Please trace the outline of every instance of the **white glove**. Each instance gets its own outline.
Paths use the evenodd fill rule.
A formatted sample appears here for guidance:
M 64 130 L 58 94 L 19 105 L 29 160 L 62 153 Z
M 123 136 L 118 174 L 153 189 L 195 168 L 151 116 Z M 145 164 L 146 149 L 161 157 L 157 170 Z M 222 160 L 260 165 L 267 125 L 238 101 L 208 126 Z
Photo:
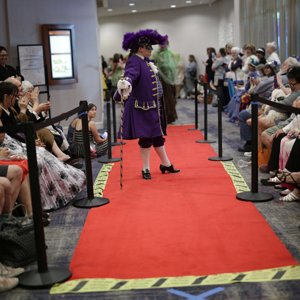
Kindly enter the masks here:
M 132 87 L 130 82 L 124 79 L 120 79 L 117 84 L 117 89 L 123 100 L 126 100 L 131 92 L 132 91 Z

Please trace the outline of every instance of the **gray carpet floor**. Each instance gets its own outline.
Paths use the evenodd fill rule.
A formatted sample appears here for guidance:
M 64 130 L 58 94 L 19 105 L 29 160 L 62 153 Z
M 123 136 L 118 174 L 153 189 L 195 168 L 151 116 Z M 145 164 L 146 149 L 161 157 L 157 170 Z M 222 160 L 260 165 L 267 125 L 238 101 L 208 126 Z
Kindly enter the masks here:
M 56 266 L 68 267 L 88 213 L 88 209 L 79 209 L 70 205 L 57 211 L 51 213 L 51 224 L 45 228 L 48 264 L 50 268 Z M 96 299 L 125 300 L 129 299 L 142 300 L 196 299 L 196 295 L 203 293 L 214 288 L 214 286 L 202 286 L 198 287 L 186 287 L 178 289 L 192 295 L 188 298 L 171 294 L 165 289 L 154 289 L 135 291 L 79 294 L 49 295 L 49 289 L 25 289 L 18 287 L 8 292 L 0 294 L 0 299 L 7 300 L 52 299 Z M 271 187 L 264 187 L 259 184 L 259 191 L 267 192 L 274 195 L 273 201 L 254 204 L 265 218 L 275 232 L 296 259 L 300 262 L 300 202 L 284 203 L 278 200 L 279 196 L 278 191 Z M 209 297 L 209 299 L 293 299 L 300 299 L 300 280 L 296 281 L 285 281 L 254 283 L 245 283 L 229 285 L 224 285 L 224 291 Z M 232 156 L 235 165 L 240 159 L 244 159 L 243 154 L 237 151 L 240 145 L 239 130 L 238 126 L 227 121 L 226 117 L 223 113 L 223 156 Z M 182 99 L 177 102 L 178 119 L 175 124 L 192 124 L 190 128 L 194 128 L 194 101 Z M 217 109 L 209 106 L 208 111 L 208 139 L 217 140 Z M 251 186 L 251 167 L 247 167 L 239 169 L 249 186 Z M 199 104 L 199 128 L 203 129 L 203 104 Z M 92 162 L 94 178 L 98 173 L 101 166 L 94 158 Z M 213 143 L 212 147 L 218 152 L 218 143 Z M 33 264 L 27 269 L 35 269 L 37 265 Z M 259 174 L 259 178 L 266 178 L 266 174 Z M 251 255 L 251 245 L 249 245 L 249 255 Z M 205 299 L 200 297 L 198 299 Z

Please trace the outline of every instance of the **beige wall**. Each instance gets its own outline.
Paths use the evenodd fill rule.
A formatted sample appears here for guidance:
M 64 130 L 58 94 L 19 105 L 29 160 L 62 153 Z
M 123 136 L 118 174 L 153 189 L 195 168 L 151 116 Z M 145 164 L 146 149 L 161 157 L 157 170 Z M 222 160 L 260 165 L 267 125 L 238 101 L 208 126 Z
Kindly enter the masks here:
M 152 28 L 156 29 L 162 34 L 168 34 L 170 41 L 170 49 L 182 55 L 187 63 L 188 54 L 194 54 L 199 64 L 200 70 L 204 72 L 204 67 L 201 61 L 206 59 L 206 47 L 211 46 L 218 48 L 224 45 L 224 41 L 234 41 L 234 9 L 233 0 L 223 0 L 217 2 L 211 6 L 197 6 L 145 13 L 99 18 L 100 46 L 100 50 L 106 59 L 116 52 L 124 53 L 121 47 L 122 40 L 124 33 L 146 28 Z
M 80 100 L 87 100 L 96 104 L 98 107 L 97 122 L 102 122 L 102 103 L 100 95 L 101 88 L 100 86 L 98 34 L 97 9 L 95 0 L 28 0 L 24 1 L 14 0 L 7 0 L 7 7 L 8 23 L 7 25 L 8 33 L 3 41 L 11 43 L 7 46 L 10 51 L 10 63 L 17 66 L 17 50 L 16 46 L 19 44 L 36 44 L 41 43 L 41 39 L 40 24 L 75 24 L 75 43 L 77 58 L 78 82 L 74 84 L 63 85 L 61 86 L 56 85 L 50 86 L 50 91 L 52 103 L 52 116 L 55 116 L 72 108 L 78 106 Z M 0 0 L 0 7 L 3 7 L 5 0 Z M 1 10 L 0 16 L 2 21 L 3 11 Z M 68 122 L 63 122 L 64 127 Z

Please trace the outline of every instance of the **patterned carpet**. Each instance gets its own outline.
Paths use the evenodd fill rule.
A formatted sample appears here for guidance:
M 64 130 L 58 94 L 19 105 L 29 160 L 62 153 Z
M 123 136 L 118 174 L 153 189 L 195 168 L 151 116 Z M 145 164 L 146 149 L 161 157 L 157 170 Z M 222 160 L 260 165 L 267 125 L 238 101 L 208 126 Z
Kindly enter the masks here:
M 48 266 L 63 266 L 68 267 L 73 254 L 74 248 L 77 242 L 88 211 L 84 209 L 78 209 L 69 204 L 69 206 L 54 212 L 51 215 L 52 220 L 50 225 L 45 230 L 47 247 Z M 257 204 L 257 207 L 266 219 L 280 239 L 284 242 L 286 246 L 296 259 L 300 262 L 300 203 L 283 203 L 278 201 L 278 193 L 272 187 L 263 187 L 259 185 L 259 190 L 268 192 L 274 194 L 274 201 Z M 165 289 L 118 292 L 81 294 L 79 295 L 70 294 L 49 296 L 49 290 L 26 290 L 19 287 L 11 291 L 1 294 L 1 300 L 54 299 L 96 299 L 125 300 L 129 299 L 144 300 L 157 299 L 164 300 L 175 299 L 185 299 L 172 294 Z M 208 297 L 211 299 L 300 299 L 300 281 L 279 281 L 277 282 L 247 283 L 224 286 L 225 290 L 221 293 Z M 239 159 L 243 158 L 242 154 L 236 151 L 240 144 L 239 133 L 239 127 L 227 121 L 223 114 L 223 155 L 233 155 L 235 165 Z M 192 124 L 194 120 L 194 103 L 190 100 L 178 100 L 177 109 L 179 117 L 177 124 Z M 217 119 L 216 108 L 209 107 L 208 125 L 209 131 L 209 139 L 217 139 Z M 200 286 L 202 287 L 188 287 L 179 289 L 191 295 L 198 295 L 205 292 L 213 287 Z M 250 167 L 239 169 L 246 181 L 249 185 L 251 180 Z M 93 163 L 93 174 L 96 178 L 101 166 L 94 158 Z M 203 122 L 203 105 L 199 106 L 199 127 L 202 128 Z M 218 144 L 212 144 L 217 152 Z M 266 177 L 263 173 L 258 175 L 263 178 Z M 36 268 L 35 264 L 30 268 Z

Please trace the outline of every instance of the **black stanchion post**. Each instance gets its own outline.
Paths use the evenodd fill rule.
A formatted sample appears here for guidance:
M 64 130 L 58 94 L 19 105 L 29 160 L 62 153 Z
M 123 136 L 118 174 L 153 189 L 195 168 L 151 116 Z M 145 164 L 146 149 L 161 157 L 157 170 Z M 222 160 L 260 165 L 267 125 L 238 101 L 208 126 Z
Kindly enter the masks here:
M 208 140 L 207 135 L 208 137 L 208 131 L 207 118 L 208 114 L 207 107 L 207 100 L 208 92 L 207 83 L 205 83 L 203 84 L 204 90 L 204 140 L 196 140 L 196 143 L 213 143 L 217 142 L 213 140 Z
M 197 130 L 198 128 L 198 98 L 197 100 L 198 92 L 198 82 L 196 79 L 194 83 L 195 93 L 194 101 L 195 109 L 195 126 L 194 128 L 190 128 L 187 130 Z
M 121 145 L 121 142 L 117 141 L 117 132 L 116 115 L 116 104 L 113 98 L 111 99 L 112 103 L 112 111 L 113 123 L 112 121 L 113 125 L 113 139 L 112 146 L 117 146 Z M 123 145 L 125 144 L 123 141 Z
M 268 193 L 259 193 L 258 190 L 258 104 L 255 100 L 256 94 L 251 103 L 251 108 L 252 130 L 252 141 L 251 176 L 251 191 L 238 193 L 236 196 L 237 199 L 243 201 L 260 202 L 264 202 L 269 201 L 273 199 L 272 195 Z
M 221 102 L 222 96 L 222 84 L 219 83 L 218 86 L 218 128 L 218 156 L 216 157 L 212 157 L 208 158 L 208 160 L 215 161 L 229 161 L 233 159 L 232 157 L 226 156 L 224 158 L 223 154 L 222 143 L 222 100 Z
M 89 133 L 87 113 L 82 116 L 82 127 L 84 143 L 85 160 L 86 176 L 87 198 L 75 200 L 72 205 L 78 208 L 89 208 L 98 207 L 109 203 L 109 199 L 100 197 L 94 197 L 93 184 L 93 180 L 91 160 L 90 153 L 90 146 Z M 87 112 L 87 108 L 88 106 L 87 101 L 81 101 L 80 104 L 81 106 L 83 103 L 83 111 Z
M 108 156 L 100 157 L 101 158 L 97 161 L 101 163 L 107 163 L 118 162 L 122 159 L 120 158 L 112 158 L 112 151 L 111 134 L 111 117 L 110 104 L 108 101 L 106 105 L 107 119 L 107 123 L 108 141 Z
M 56 283 L 62 282 L 68 279 L 72 275 L 68 269 L 60 267 L 54 267 L 48 268 L 47 261 L 45 238 L 42 214 L 42 207 L 40 195 L 40 189 L 38 172 L 38 168 L 34 136 L 36 135 L 33 127 L 33 123 L 24 123 L 25 134 L 26 138 L 27 154 L 30 161 L 28 164 L 29 170 L 30 188 L 31 192 L 33 215 L 35 238 L 35 243 L 37 259 L 38 270 L 34 270 L 26 272 L 20 275 L 19 282 L 21 286 L 29 288 L 44 288 L 49 287 Z

